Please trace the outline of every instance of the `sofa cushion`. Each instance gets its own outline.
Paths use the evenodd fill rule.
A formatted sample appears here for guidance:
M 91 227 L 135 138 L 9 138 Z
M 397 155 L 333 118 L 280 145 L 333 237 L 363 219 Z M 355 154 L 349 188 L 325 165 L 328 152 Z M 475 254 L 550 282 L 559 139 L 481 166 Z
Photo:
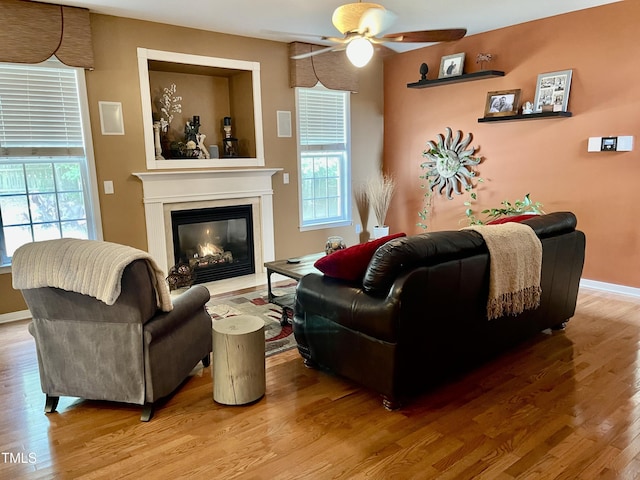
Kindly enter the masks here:
M 364 275 L 371 258 L 380 246 L 395 238 L 407 236 L 405 233 L 398 233 L 383 237 L 364 243 L 355 245 L 345 249 L 339 250 L 317 260 L 314 265 L 320 271 L 327 276 L 348 281 L 360 281 Z
M 412 269 L 458 259 L 481 253 L 487 253 L 486 246 L 481 236 L 475 232 L 469 231 L 441 231 L 437 232 L 419 234 L 393 240 L 380 247 L 373 256 L 368 266 L 363 279 L 363 288 L 366 293 L 375 296 L 386 296 L 396 278 L 402 273 Z

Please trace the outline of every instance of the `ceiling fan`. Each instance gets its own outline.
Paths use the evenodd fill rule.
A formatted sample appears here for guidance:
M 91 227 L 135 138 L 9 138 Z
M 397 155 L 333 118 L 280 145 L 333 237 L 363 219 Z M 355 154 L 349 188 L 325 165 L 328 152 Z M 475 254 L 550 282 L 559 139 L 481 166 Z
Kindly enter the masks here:
M 335 9 L 332 16 L 332 22 L 336 29 L 342 33 L 344 37 L 320 37 L 324 40 L 336 43 L 336 45 L 290 57 L 294 59 L 302 59 L 332 51 L 346 50 L 347 58 L 357 67 L 362 67 L 367 64 L 372 57 L 375 45 L 381 45 L 388 42 L 405 43 L 427 43 L 458 40 L 466 35 L 466 29 L 462 28 L 405 32 L 380 35 L 390 27 L 397 17 L 394 13 L 375 3 L 358 2 L 342 5 Z

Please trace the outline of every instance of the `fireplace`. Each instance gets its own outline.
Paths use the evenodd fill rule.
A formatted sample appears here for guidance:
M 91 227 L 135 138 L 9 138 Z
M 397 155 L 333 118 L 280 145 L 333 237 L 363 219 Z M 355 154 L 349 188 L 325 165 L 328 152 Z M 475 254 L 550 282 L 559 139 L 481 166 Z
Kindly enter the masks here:
M 260 168 L 234 168 L 199 170 L 138 172 L 133 174 L 140 179 L 143 187 L 143 197 L 148 247 L 148 251 L 162 270 L 168 273 L 170 267 L 176 264 L 173 240 L 171 213 L 176 211 L 252 204 L 252 209 L 255 270 L 250 274 L 265 273 L 264 262 L 275 260 L 272 176 L 282 168 Z
M 194 270 L 196 284 L 255 273 L 252 205 L 234 205 L 230 206 L 171 211 L 171 219 L 175 264 L 189 264 Z

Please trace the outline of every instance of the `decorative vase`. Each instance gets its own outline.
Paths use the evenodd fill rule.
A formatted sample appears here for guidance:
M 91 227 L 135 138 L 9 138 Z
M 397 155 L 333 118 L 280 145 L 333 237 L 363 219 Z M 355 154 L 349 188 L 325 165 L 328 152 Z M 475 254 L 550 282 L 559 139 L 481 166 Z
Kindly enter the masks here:
M 154 122 L 153 125 L 154 136 L 155 160 L 164 160 L 162 153 L 162 147 L 160 137 L 160 122 Z
M 374 239 L 378 239 L 383 237 L 389 235 L 389 226 L 384 225 L 382 226 L 374 226 L 373 229 L 373 237 Z
M 346 244 L 344 242 L 343 238 L 339 236 L 330 236 L 327 240 L 325 247 L 325 253 L 328 255 L 336 251 L 341 250 L 346 248 Z

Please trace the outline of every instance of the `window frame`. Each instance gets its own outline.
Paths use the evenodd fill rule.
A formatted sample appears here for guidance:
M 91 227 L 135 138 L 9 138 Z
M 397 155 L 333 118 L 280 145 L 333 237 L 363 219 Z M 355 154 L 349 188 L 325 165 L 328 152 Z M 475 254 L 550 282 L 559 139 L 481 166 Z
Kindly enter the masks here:
M 85 203 L 88 234 L 90 239 L 103 240 L 103 235 L 97 176 L 93 146 L 88 97 L 85 74 L 85 70 L 77 67 L 68 67 L 53 57 L 41 63 L 27 65 L 35 68 L 42 67 L 50 67 L 70 69 L 75 71 L 83 141 L 84 145 L 84 165 L 81 162 L 83 190 Z M 31 157 L 34 163 L 45 161 L 50 159 L 63 161 L 64 156 L 56 156 L 42 154 L 30 156 L 23 155 L 12 157 L 17 159 L 17 163 L 27 163 L 20 159 Z M 0 274 L 11 273 L 11 265 L 0 265 Z M 4 159 L 13 158 L 6 156 L 0 156 L 0 162 Z
M 299 221 L 299 231 L 307 231 L 352 225 L 352 206 L 351 197 L 352 193 L 351 176 L 351 111 L 350 92 L 344 91 L 330 90 L 319 83 L 315 86 L 310 88 L 300 87 L 295 88 L 297 136 L 298 195 Z M 341 181 L 339 187 L 341 192 L 340 197 L 340 204 L 343 214 L 336 218 L 328 218 L 312 220 L 304 220 L 302 161 L 304 155 L 315 152 L 335 153 L 344 154 L 344 159 L 341 163 L 340 168 Z M 306 148 L 301 142 L 301 122 L 300 92 L 304 90 L 324 91 L 344 95 L 344 123 L 345 139 L 344 148 L 336 148 L 336 144 L 328 144 L 320 145 L 315 149 Z

